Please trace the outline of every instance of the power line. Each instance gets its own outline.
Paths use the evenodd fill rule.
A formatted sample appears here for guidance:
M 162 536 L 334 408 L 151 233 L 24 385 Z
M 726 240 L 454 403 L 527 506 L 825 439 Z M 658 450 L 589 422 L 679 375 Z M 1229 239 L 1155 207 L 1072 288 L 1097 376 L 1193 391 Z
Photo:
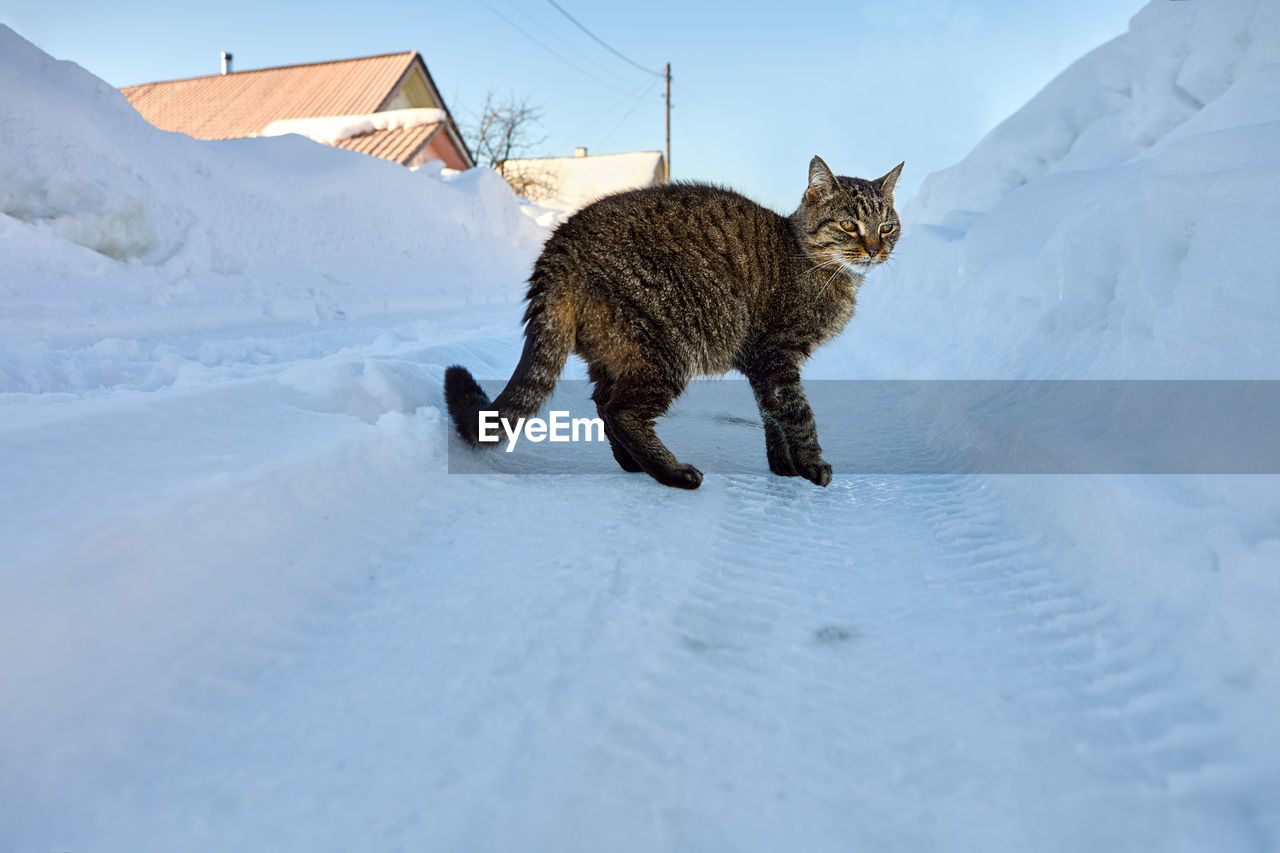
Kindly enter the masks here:
M 603 146 L 631 115 L 643 104 L 645 99 L 656 85 L 658 81 L 655 80 L 650 82 L 647 88 L 634 105 L 624 114 L 607 134 L 596 143 Z
M 662 74 L 645 67 L 624 55 L 598 37 L 569 13 L 554 0 L 547 0 L 547 2 L 591 38 L 616 56 L 640 70 L 657 77 L 662 77 Z
M 649 81 L 638 86 L 633 92 L 619 100 L 597 115 L 577 130 L 567 136 L 559 138 L 556 143 L 560 144 L 575 143 L 590 131 L 594 131 L 597 125 L 602 124 L 611 118 L 616 111 L 628 105 L 633 101 L 641 102 L 656 83 L 656 81 Z
M 483 6 L 514 29 L 554 56 L 584 75 L 594 80 L 598 83 L 615 91 L 625 94 L 629 94 L 622 89 L 602 79 L 568 59 L 564 57 L 522 28 L 484 0 L 476 0 Z
M 576 59 L 585 61 L 608 77 L 610 81 L 622 86 L 630 86 L 635 79 L 628 76 L 631 72 L 622 72 L 615 66 L 606 65 L 605 62 L 579 48 L 528 11 L 517 5 L 514 0 L 505 0 L 505 6 L 512 12 L 517 13 L 546 36 L 550 37 L 553 43 L 573 54 Z

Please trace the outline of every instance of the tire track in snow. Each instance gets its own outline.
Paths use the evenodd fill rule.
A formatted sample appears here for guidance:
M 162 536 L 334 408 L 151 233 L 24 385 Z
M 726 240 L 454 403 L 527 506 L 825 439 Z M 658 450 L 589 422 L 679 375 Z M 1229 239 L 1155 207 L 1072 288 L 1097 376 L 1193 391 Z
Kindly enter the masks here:
M 927 554 L 917 544 L 902 545 L 921 525 L 910 517 L 919 499 L 894 484 L 840 480 L 825 492 L 774 477 L 720 477 L 729 500 L 720 517 L 712 554 L 698 565 L 686 599 L 673 611 L 663 654 L 646 666 L 629 706 L 643 712 L 643 723 L 631 723 L 678 758 L 665 769 L 667 779 L 653 805 L 656 820 L 673 846 L 700 849 L 780 849 L 801 838 L 817 845 L 855 829 L 877 849 L 917 849 L 930 838 L 918 825 L 929 776 L 919 765 L 926 753 L 910 748 L 894 730 L 919 732 L 925 703 L 899 699 L 921 693 L 914 674 L 928 669 L 932 643 L 918 641 L 915 628 L 925 614 L 902 566 L 921 563 Z M 960 682 L 942 672 L 936 680 Z
M 1266 805 L 1245 768 L 1248 764 L 1212 703 L 1212 686 L 1196 682 L 1156 637 L 1130 630 L 1110 608 L 1076 586 L 1071 578 L 1072 543 L 1044 532 L 1012 535 L 1006 518 L 1009 509 L 983 478 L 949 478 L 959 488 L 929 514 L 940 543 L 949 543 L 947 560 L 962 592 L 972 601 L 982 602 L 1004 641 L 1000 652 L 1018 686 L 1018 702 L 1058 744 L 1057 770 L 1078 776 L 1076 800 L 1089 802 L 1098 838 L 1112 843 L 1130 834 L 1134 844 L 1150 845 L 1155 838 L 1163 838 L 1163 849 L 1273 849 L 1277 840 L 1267 824 Z
M 648 733 L 643 749 L 682 757 L 654 811 L 668 839 L 727 848 L 759 846 L 762 826 L 810 834 L 814 841 L 854 829 L 884 850 L 936 845 L 953 821 L 983 828 L 985 844 L 1057 849 L 1163 840 L 1167 849 L 1253 849 L 1265 846 L 1257 818 L 1261 804 L 1248 805 L 1228 734 L 1198 686 L 1182 682 L 1177 663 L 1078 589 L 1054 562 L 1046 536 L 1009 530 L 1006 506 L 976 478 L 839 479 L 828 491 L 796 490 L 795 484 L 766 477 L 725 477 L 729 501 L 714 537 L 717 545 L 674 614 L 664 656 L 651 663 L 632 707 L 652 709 L 631 725 Z M 723 835 L 708 836 L 681 806 L 708 793 L 721 791 L 714 805 Z

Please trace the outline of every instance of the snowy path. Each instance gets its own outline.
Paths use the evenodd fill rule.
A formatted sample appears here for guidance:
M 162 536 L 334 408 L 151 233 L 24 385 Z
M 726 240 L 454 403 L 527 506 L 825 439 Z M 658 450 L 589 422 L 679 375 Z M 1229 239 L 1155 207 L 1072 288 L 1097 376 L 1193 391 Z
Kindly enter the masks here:
M 1142 626 L 1129 625 L 1068 581 L 1055 562 L 1072 551 L 1024 529 L 991 482 L 971 477 L 838 477 L 827 490 L 766 475 L 712 476 L 698 493 L 673 493 L 639 476 L 444 475 L 445 424 L 409 398 L 434 392 L 449 357 L 510 359 L 504 347 L 476 338 L 431 350 L 411 341 L 344 348 L 319 358 L 208 376 L 185 387 L 68 401 L 11 423 L 5 437 L 14 467 L 44 446 L 86 448 L 55 465 L 32 500 L 63 508 L 75 544 L 8 531 L 38 570 L 10 579 L 0 613 L 4 658 L 13 699 L 0 712 L 0 835 L 6 849 L 712 850 L 850 849 L 968 849 L 1255 850 L 1275 843 L 1277 826 L 1210 693 Z M 692 429 L 723 454 L 762 457 L 759 431 L 717 424 Z M 27 616 L 63 611 L 56 624 Z

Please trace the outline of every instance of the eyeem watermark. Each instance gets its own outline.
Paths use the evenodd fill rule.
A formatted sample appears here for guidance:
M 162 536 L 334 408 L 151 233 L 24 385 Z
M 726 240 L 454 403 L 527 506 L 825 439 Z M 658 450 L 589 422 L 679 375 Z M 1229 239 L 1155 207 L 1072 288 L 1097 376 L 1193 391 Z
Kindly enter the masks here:
M 1280 380 L 811 380 L 804 383 L 826 461 L 841 475 L 1026 474 L 1280 475 Z M 621 470 L 607 443 L 608 431 L 586 419 L 571 420 L 565 412 L 596 413 L 592 382 L 568 379 L 560 381 L 546 407 L 553 413 L 545 427 L 513 418 L 505 436 L 499 413 L 489 413 L 487 436 L 491 449 L 507 444 L 508 454 L 477 454 L 462 440 L 447 442 L 451 473 L 616 474 Z M 657 433 L 679 458 L 708 474 L 768 474 L 766 441 L 754 394 L 745 379 L 695 380 L 657 425 Z M 505 386 L 501 378 L 485 386 L 493 396 Z M 589 443 L 576 444 L 589 422 Z
M 538 417 L 528 418 L 519 418 L 514 425 L 497 411 L 480 411 L 479 416 L 479 438 L 482 443 L 496 442 L 500 440 L 499 425 L 507 438 L 506 452 L 513 452 L 521 434 L 530 442 L 539 443 L 543 441 L 558 442 L 605 441 L 604 422 L 599 418 L 570 418 L 569 411 L 550 411 L 548 421 Z

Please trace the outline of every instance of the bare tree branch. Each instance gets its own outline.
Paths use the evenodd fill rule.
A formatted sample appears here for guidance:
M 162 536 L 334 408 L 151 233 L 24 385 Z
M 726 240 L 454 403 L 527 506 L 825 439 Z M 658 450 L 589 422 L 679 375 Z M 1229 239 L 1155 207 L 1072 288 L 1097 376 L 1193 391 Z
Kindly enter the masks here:
M 468 142 L 478 159 L 501 174 L 507 160 L 520 157 L 547 140 L 545 135 L 537 136 L 536 131 L 542 117 L 542 109 L 530 102 L 529 95 L 519 99 L 512 92 L 501 98 L 492 89 L 486 94 L 484 104 L 474 124 L 463 129 Z
M 535 168 L 531 163 L 511 160 L 502 164 L 498 171 L 516 194 L 534 201 L 544 201 L 555 197 L 557 188 L 550 174 L 544 169 Z

